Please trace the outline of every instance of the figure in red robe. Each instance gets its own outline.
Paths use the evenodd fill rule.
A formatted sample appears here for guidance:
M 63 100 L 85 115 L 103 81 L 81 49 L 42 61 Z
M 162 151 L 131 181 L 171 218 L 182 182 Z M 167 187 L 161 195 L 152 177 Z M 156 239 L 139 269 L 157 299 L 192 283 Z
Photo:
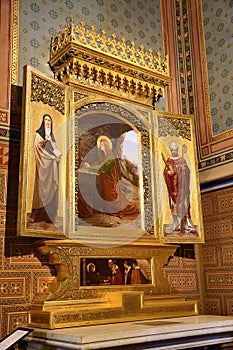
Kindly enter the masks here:
M 113 285 L 122 285 L 123 283 L 123 276 L 121 271 L 114 261 L 111 258 L 108 262 L 108 265 L 111 271 L 110 282 Z
M 186 161 L 183 157 L 179 156 L 178 151 L 178 145 L 174 142 L 172 142 L 169 147 L 171 152 L 171 155 L 165 162 L 164 176 L 167 187 L 169 198 L 169 202 L 171 210 L 172 218 L 172 226 L 169 232 L 174 231 L 178 233 L 188 233 L 197 234 L 196 229 L 193 224 L 191 219 L 190 210 L 190 171 Z
M 117 165 L 117 160 L 112 150 L 112 142 L 107 136 L 103 135 L 97 139 L 97 144 L 103 155 L 103 160 L 99 164 L 95 165 L 91 165 L 85 161 L 83 164 L 83 168 L 86 168 L 89 172 L 93 172 L 99 175 L 99 196 L 95 203 L 92 204 L 95 210 L 111 215 L 120 217 L 122 219 L 135 219 L 139 214 L 139 209 L 136 203 L 132 201 L 131 202 L 125 197 L 120 188 L 119 179 L 120 181 Z

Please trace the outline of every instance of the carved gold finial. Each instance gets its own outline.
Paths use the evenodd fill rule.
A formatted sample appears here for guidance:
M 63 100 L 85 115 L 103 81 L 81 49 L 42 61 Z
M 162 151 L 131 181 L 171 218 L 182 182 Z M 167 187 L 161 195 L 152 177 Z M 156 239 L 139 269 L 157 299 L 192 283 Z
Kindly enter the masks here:
M 89 48 L 93 48 L 97 50 L 111 55 L 117 58 L 125 60 L 134 64 L 138 64 L 146 68 L 157 71 L 164 74 L 169 74 L 167 62 L 167 58 L 163 59 L 162 60 L 160 52 L 157 53 L 157 56 L 153 55 L 153 51 L 151 47 L 146 53 L 145 47 L 142 44 L 139 48 L 135 48 L 135 44 L 136 43 L 132 42 L 127 46 L 125 37 L 118 41 L 116 34 L 112 34 L 111 38 L 106 38 L 106 31 L 102 30 L 101 35 L 96 33 L 96 29 L 94 25 L 91 26 L 91 31 L 86 29 L 86 23 L 82 21 L 79 25 L 74 25 L 74 18 L 70 19 L 71 24 L 63 26 L 59 31 L 56 43 L 52 42 L 51 55 L 51 59 L 57 54 L 58 50 L 64 46 L 68 41 L 80 43 L 84 45 Z M 63 27 L 63 33 L 61 32 Z
M 146 50 L 143 44 L 137 48 L 133 40 L 129 45 L 125 37 L 118 40 L 115 32 L 109 37 L 106 36 L 106 31 L 103 29 L 99 35 L 93 23 L 88 30 L 85 22 L 81 22 L 80 25 L 75 25 L 72 18 L 69 24 L 65 24 L 58 32 L 57 37 L 51 39 L 50 65 L 55 74 L 55 78 L 66 83 L 78 84 L 107 94 L 115 97 L 120 96 L 127 100 L 131 100 L 151 106 L 154 106 L 154 102 L 163 96 L 165 86 L 169 83 L 171 79 L 169 75 L 167 57 L 163 60 L 160 53 L 154 54 L 152 48 Z

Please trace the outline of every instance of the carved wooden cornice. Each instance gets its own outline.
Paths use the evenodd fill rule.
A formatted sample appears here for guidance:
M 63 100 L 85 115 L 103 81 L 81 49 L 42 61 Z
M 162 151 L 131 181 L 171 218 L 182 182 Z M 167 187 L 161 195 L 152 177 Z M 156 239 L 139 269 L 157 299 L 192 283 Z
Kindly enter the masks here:
M 163 96 L 165 86 L 169 84 L 170 80 L 167 58 L 162 59 L 160 53 L 153 55 L 153 49 L 146 51 L 142 45 L 138 48 L 135 47 L 135 43 L 131 41 L 131 45 L 127 45 L 125 37 L 118 41 L 114 33 L 111 38 L 106 37 L 106 32 L 103 30 L 101 35 L 96 33 L 93 26 L 90 30 L 86 29 L 85 23 L 81 22 L 80 26 L 74 24 L 72 19 L 71 24 L 67 24 L 58 32 L 58 36 L 51 38 L 50 65 L 55 75 L 55 78 L 67 84 L 73 84 L 87 87 L 88 89 L 113 96 L 135 101 L 151 106 Z

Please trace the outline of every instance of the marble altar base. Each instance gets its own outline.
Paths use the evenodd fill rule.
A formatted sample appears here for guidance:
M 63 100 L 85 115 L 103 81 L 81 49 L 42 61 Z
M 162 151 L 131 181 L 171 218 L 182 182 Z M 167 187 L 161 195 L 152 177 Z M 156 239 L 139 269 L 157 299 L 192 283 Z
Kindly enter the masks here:
M 25 350 L 65 350 L 69 349 L 84 350 L 104 349 L 113 350 L 152 350 L 185 349 L 194 348 L 211 349 L 216 345 L 215 349 L 233 349 L 233 347 L 226 347 L 222 344 L 233 344 L 233 317 L 227 316 L 216 316 L 200 315 L 186 317 L 159 319 L 102 325 L 76 327 L 52 330 L 44 329 L 35 329 L 31 335 L 26 338 L 21 344 L 20 349 Z

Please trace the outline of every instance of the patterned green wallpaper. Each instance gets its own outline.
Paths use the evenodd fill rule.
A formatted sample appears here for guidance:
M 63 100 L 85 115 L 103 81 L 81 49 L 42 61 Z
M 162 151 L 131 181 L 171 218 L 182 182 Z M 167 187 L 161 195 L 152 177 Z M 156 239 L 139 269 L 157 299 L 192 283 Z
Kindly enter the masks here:
M 156 51 L 160 51 L 163 57 L 163 45 L 160 0 L 120 0 L 118 1 L 112 0 L 20 0 L 20 23 L 19 36 L 20 40 L 19 75 L 18 80 L 20 85 L 22 85 L 22 69 L 25 64 L 30 65 L 51 76 L 53 76 L 48 64 L 51 36 L 56 36 L 58 30 L 60 25 L 64 25 L 73 16 L 76 24 L 84 21 L 88 26 L 95 25 L 97 33 L 104 28 L 107 32 L 107 36 L 111 36 L 114 32 L 120 40 L 124 36 L 129 42 L 134 41 L 137 46 L 143 45 L 147 50 L 150 46 Z
M 232 98 L 233 92 L 233 79 L 232 75 L 233 59 L 233 0 L 203 0 L 202 4 L 203 8 L 204 27 L 206 46 L 207 63 L 210 95 L 210 101 L 212 124 L 212 129 L 213 135 L 216 135 L 233 128 L 233 102 Z

